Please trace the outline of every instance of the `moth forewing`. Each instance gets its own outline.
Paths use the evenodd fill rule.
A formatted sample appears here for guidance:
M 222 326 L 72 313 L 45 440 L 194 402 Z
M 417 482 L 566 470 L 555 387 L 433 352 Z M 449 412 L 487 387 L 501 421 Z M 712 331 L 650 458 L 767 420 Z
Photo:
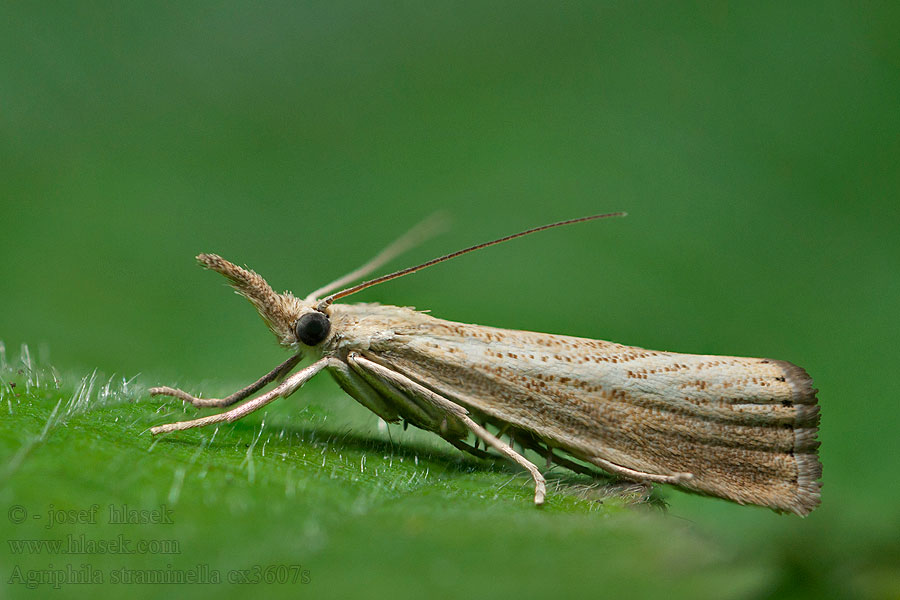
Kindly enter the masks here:
M 476 418 L 524 435 L 545 457 L 554 448 L 619 475 L 677 484 L 694 491 L 807 515 L 817 504 L 821 469 L 816 455 L 818 410 L 808 374 L 789 362 L 762 359 L 659 352 L 602 341 L 454 323 L 403 308 L 367 305 L 334 305 L 334 322 L 356 324 L 343 330 L 340 347 L 358 352 L 466 408 Z M 365 323 L 357 337 L 353 329 Z
M 201 264 L 226 276 L 236 291 L 250 300 L 283 346 L 291 348 L 295 355 L 256 382 L 221 400 L 204 400 L 170 387 L 151 388 L 151 394 L 174 396 L 198 406 L 226 406 L 245 398 L 273 381 L 283 379 L 274 389 L 220 414 L 150 428 L 156 434 L 238 419 L 280 397 L 289 396 L 319 371 L 327 369 L 346 392 L 389 423 L 404 420 L 439 435 L 457 447 L 481 455 L 485 454 L 465 441 L 470 435 L 526 468 L 535 482 L 535 503 L 544 501 L 544 480 L 536 466 L 484 427 L 490 423 L 523 447 L 537 451 L 549 461 L 583 473 L 585 466 L 560 455 L 559 451 L 621 477 L 639 481 L 671 483 L 696 492 L 806 515 L 819 504 L 821 465 L 817 457 L 819 410 L 810 378 L 803 369 L 786 361 L 652 351 L 598 340 L 503 329 L 445 321 L 409 308 L 375 304 L 334 304 L 336 299 L 471 251 L 545 229 L 617 214 L 565 220 L 466 249 L 356 285 L 318 300 L 315 293 L 302 300 L 287 292 L 277 295 L 261 276 L 210 253 L 197 256 Z M 313 354 L 314 363 L 288 376 L 303 354 Z M 369 272 L 381 258 L 376 258 L 357 272 Z M 319 289 L 333 290 L 342 280 Z M 398 251 L 390 246 L 382 255 Z

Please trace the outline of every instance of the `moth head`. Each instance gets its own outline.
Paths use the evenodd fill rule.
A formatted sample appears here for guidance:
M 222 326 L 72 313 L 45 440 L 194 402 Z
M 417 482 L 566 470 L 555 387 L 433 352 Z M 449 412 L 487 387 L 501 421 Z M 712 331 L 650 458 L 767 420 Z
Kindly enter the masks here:
M 280 344 L 287 347 L 294 346 L 298 340 L 298 334 L 303 333 L 310 341 L 320 334 L 323 324 L 319 322 L 310 324 L 310 318 L 317 319 L 308 316 L 312 310 L 308 303 L 295 297 L 289 292 L 279 294 L 274 291 L 264 278 L 251 270 L 240 267 L 214 254 L 200 254 L 197 258 L 198 262 L 206 268 L 217 272 L 226 277 L 233 288 L 252 303 L 268 327 L 276 336 Z M 302 330 L 299 326 L 301 322 L 305 324 Z

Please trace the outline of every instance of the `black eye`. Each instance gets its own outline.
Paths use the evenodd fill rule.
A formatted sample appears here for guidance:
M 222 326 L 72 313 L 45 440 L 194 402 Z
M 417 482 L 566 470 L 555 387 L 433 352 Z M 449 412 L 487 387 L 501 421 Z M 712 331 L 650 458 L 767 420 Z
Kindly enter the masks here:
M 307 313 L 301 316 L 298 320 L 295 326 L 295 332 L 299 340 L 305 344 L 311 346 L 315 346 L 324 340 L 328 335 L 331 327 L 329 318 L 325 314 L 316 311 Z

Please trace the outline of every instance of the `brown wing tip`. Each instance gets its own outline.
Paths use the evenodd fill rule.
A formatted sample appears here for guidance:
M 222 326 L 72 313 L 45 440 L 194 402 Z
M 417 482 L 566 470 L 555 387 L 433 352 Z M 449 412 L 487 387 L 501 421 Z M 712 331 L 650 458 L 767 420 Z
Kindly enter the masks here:
M 768 359 L 768 362 L 775 364 L 783 371 L 785 378 L 790 384 L 794 391 L 794 397 L 793 402 L 801 404 L 816 404 L 817 400 L 816 395 L 818 390 L 812 387 L 812 378 L 805 369 L 793 363 L 787 361 Z
M 796 456 L 798 473 L 797 487 L 795 496 L 796 502 L 791 511 L 801 516 L 806 516 L 821 503 L 820 492 L 822 484 L 819 480 L 822 476 L 822 465 L 815 453 L 801 454 Z
M 821 503 L 820 495 L 822 471 L 822 465 L 818 456 L 818 448 L 821 443 L 817 440 L 820 418 L 820 412 L 817 396 L 818 390 L 813 387 L 812 379 L 805 369 L 787 361 L 768 359 L 781 369 L 787 382 L 792 386 L 792 401 L 796 409 L 794 428 L 795 443 L 792 453 L 796 459 L 797 477 L 794 498 L 789 510 L 801 516 L 806 516 Z

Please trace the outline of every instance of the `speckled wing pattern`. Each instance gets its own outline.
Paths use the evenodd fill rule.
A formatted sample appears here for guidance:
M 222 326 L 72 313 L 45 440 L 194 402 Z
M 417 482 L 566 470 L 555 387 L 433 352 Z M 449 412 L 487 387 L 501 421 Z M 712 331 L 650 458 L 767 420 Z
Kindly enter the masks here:
M 536 451 L 559 449 L 582 461 L 660 475 L 692 474 L 681 486 L 692 491 L 805 515 L 819 504 L 821 465 L 817 456 L 819 409 L 810 377 L 802 368 L 781 360 L 659 352 L 602 341 L 454 323 L 405 308 L 370 305 L 334 305 L 333 321 L 342 334 L 332 351 L 357 351 L 468 409 L 474 417 L 507 429 Z

